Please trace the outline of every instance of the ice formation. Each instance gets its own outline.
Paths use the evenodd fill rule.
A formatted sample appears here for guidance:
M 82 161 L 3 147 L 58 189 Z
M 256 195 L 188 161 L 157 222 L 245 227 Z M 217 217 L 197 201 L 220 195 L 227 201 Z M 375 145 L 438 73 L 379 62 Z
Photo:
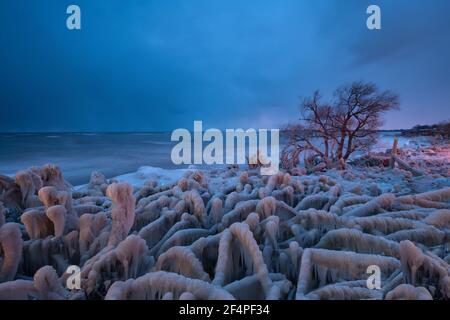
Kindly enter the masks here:
M 419 166 L 398 150 L 385 161 L 374 162 L 373 158 L 361 159 L 366 166 L 351 164 L 327 171 L 317 167 L 308 171 L 298 168 L 269 177 L 261 177 L 257 167 L 241 168 L 234 166 L 204 171 L 194 169 L 180 171 L 164 183 L 158 182 L 156 170 L 150 170 L 152 177 L 138 183 L 132 174 L 130 184 L 124 179 L 108 180 L 100 173 L 94 171 L 88 184 L 75 190 L 64 180 L 61 170 L 56 166 L 51 165 L 19 171 L 14 178 L 0 175 L 0 299 L 450 299 L 450 180 L 446 170 Z M 66 282 L 70 275 L 66 269 L 73 264 L 80 267 L 80 289 L 67 289 Z M 381 287 L 373 289 L 367 287 L 368 269 L 373 264 L 381 269 Z

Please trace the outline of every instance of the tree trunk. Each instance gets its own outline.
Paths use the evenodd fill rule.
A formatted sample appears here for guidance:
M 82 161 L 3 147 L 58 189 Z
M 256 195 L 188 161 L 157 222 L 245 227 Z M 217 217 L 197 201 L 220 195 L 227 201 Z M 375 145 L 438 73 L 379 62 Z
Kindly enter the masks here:
M 353 144 L 353 137 L 354 137 L 353 135 L 349 135 L 348 140 L 346 153 L 343 158 L 345 159 L 343 160 L 348 160 L 348 159 L 350 156 L 352 152 Z
M 394 139 L 393 146 L 391 152 L 390 167 L 393 169 L 395 166 L 395 157 L 397 156 L 398 150 L 398 139 L 396 136 Z
M 343 154 L 343 149 L 345 144 L 346 132 L 345 125 L 341 131 L 341 137 L 340 142 L 339 142 L 336 156 L 338 160 L 339 159 L 342 158 Z

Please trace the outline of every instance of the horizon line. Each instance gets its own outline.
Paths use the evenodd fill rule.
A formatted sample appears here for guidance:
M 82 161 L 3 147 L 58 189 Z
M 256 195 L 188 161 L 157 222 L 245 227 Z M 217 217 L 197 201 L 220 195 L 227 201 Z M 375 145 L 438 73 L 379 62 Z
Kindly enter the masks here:
M 161 130 L 159 131 L 152 130 L 148 131 L 8 131 L 0 132 L 0 135 L 11 134 L 121 134 L 126 133 L 130 134 L 137 133 L 170 133 L 174 130 L 169 131 Z M 401 129 L 399 128 L 397 129 L 380 129 L 374 131 L 380 132 L 390 131 L 388 132 L 396 131 L 401 131 L 410 130 L 413 128 L 405 128 Z M 228 129 L 224 129 L 212 128 L 217 130 L 224 131 Z M 287 131 L 283 129 L 279 129 L 281 131 Z M 194 132 L 196 131 L 190 130 L 188 132 Z M 266 129 L 264 128 L 258 128 L 257 130 L 262 129 Z M 241 128 L 233 128 L 236 129 L 243 129 Z M 201 131 L 205 133 L 205 130 Z M 276 129 L 275 127 L 271 129 Z M 173 129 L 175 130 L 179 128 Z

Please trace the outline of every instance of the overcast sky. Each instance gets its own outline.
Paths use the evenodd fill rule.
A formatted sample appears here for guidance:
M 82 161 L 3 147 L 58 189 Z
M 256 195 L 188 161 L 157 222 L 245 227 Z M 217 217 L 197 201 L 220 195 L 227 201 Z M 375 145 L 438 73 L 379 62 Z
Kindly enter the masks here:
M 170 131 L 176 128 L 193 129 L 193 120 L 203 120 L 205 128 L 242 128 L 256 127 L 275 128 L 298 117 L 300 97 L 310 95 L 316 88 L 329 94 L 339 85 L 355 80 L 374 81 L 379 87 L 397 92 L 401 99 L 401 110 L 387 114 L 385 128 L 406 128 L 419 123 L 428 124 L 450 118 L 450 0 L 391 0 L 387 1 L 343 0 L 128 0 L 45 0 L 41 1 L 1 0 L 0 8 L 0 131 Z M 369 4 L 379 4 L 382 11 L 382 31 L 369 31 L 366 26 L 366 9 Z M 66 28 L 66 7 L 71 4 L 80 5 L 82 13 L 82 30 L 70 31 Z

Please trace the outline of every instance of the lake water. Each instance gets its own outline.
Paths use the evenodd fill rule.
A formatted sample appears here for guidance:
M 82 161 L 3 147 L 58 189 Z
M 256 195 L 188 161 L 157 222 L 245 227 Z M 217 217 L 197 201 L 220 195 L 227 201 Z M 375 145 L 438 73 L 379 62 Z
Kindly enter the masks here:
M 50 134 L 0 134 L 0 174 L 14 175 L 18 170 L 26 169 L 31 166 L 40 166 L 50 163 L 60 166 L 63 171 L 64 176 L 71 184 L 75 185 L 87 183 L 92 171 L 100 171 L 109 178 L 126 173 L 133 172 L 142 166 L 159 167 L 165 169 L 184 168 L 188 166 L 177 166 L 172 163 L 170 156 L 172 148 L 177 142 L 170 142 L 170 133 L 65 133 L 59 134 L 54 133 Z M 378 143 L 374 148 L 380 150 L 391 147 L 395 133 L 382 133 Z M 400 146 L 410 143 L 410 138 L 401 138 Z
M 170 153 L 174 143 L 170 141 L 170 133 L 105 133 L 99 134 L 77 133 L 66 133 L 62 134 L 0 134 L 0 174 L 13 174 L 17 171 L 32 166 L 40 166 L 50 163 L 60 166 L 66 179 L 71 183 L 75 185 L 88 182 L 91 171 L 100 171 L 108 177 L 112 177 L 124 173 L 135 171 L 140 167 L 146 165 L 169 169 L 177 167 L 170 161 Z

